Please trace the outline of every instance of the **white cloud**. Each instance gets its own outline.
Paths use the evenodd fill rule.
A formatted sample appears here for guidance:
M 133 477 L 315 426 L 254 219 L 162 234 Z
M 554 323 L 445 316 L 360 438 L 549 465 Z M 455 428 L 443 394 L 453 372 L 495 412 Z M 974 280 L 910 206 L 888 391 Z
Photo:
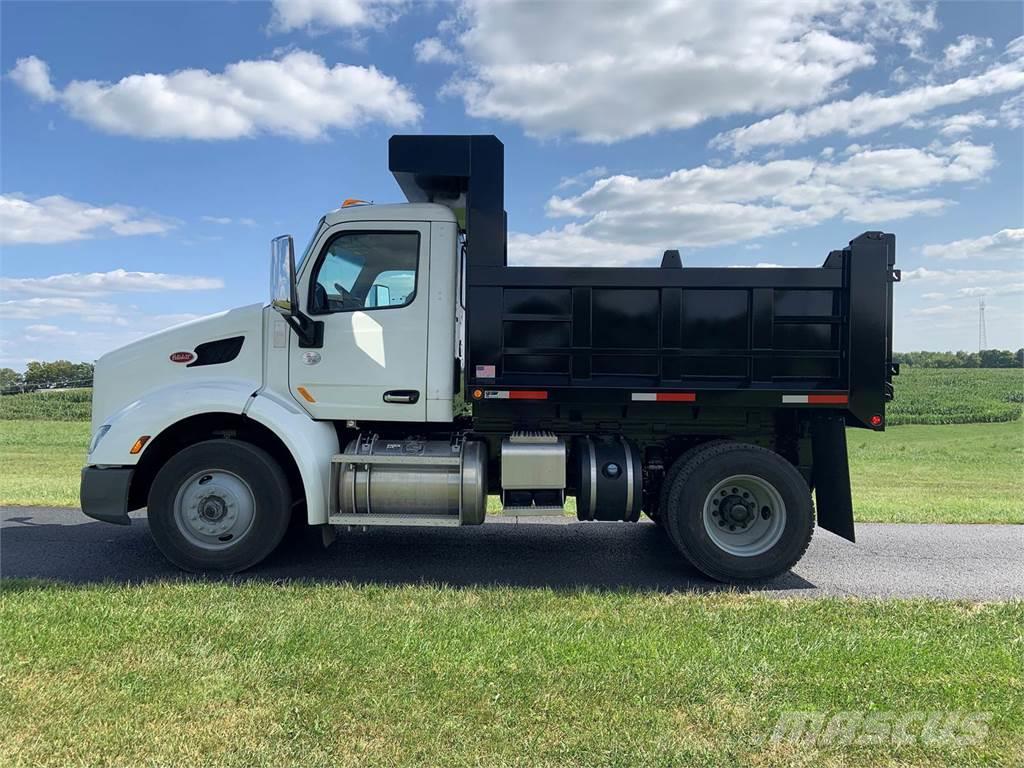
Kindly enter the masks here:
M 663 248 L 698 247 L 749 241 L 839 218 L 872 226 L 914 215 L 937 213 L 953 203 L 926 193 L 941 184 L 972 182 L 983 178 L 996 162 L 992 148 L 961 141 L 949 146 L 936 145 L 927 150 L 912 148 L 855 148 L 838 159 L 818 157 L 685 168 L 652 179 L 619 174 L 601 179 L 575 196 L 552 196 L 547 203 L 548 216 L 574 220 L 560 229 L 550 229 L 538 235 L 516 235 L 510 242 L 510 259 L 557 264 L 585 263 L 596 264 L 655 263 Z
M 608 169 L 604 166 L 596 166 L 575 175 L 562 177 L 557 185 L 556 189 L 561 190 L 581 185 L 588 181 L 610 175 Z
M 414 45 L 414 54 L 417 61 L 423 63 L 429 63 L 436 62 L 452 64 L 456 62 L 458 57 L 455 53 L 445 46 L 441 40 L 435 37 L 429 37 L 421 40 Z
M 941 300 L 945 298 L 946 294 L 942 292 L 926 292 L 922 294 L 922 298 L 932 301 L 935 300 Z
M 315 32 L 331 29 L 381 26 L 393 20 L 401 10 L 404 3 L 397 0 L 272 0 L 273 14 L 269 29 L 274 32 L 286 32 L 299 29 Z
M 460 47 L 467 67 L 450 81 L 442 93 L 461 97 L 470 116 L 516 122 L 533 136 L 571 135 L 588 142 L 611 142 L 661 131 L 691 127 L 707 119 L 741 113 L 768 113 L 816 104 L 842 87 L 845 76 L 875 63 L 874 42 L 901 42 L 916 49 L 935 23 L 932 7 L 904 2 L 863 3 L 844 0 L 788 0 L 732 6 L 693 0 L 662 0 L 624 5 L 608 2 L 576 3 L 494 2 L 490 0 L 462 0 L 454 16 L 452 42 Z
M 938 129 L 941 136 L 948 137 L 953 137 L 971 133 L 973 129 L 982 127 L 989 128 L 997 127 L 999 123 L 995 118 L 988 117 L 980 111 L 976 110 L 968 113 L 959 114 L 938 118 L 930 124 Z
M 120 310 L 116 305 L 79 297 L 34 297 L 0 301 L 0 318 L 8 320 L 43 320 L 62 315 L 75 315 L 87 321 L 104 321 L 117 316 Z
M 919 86 L 891 95 L 864 93 L 852 99 L 831 102 L 798 114 L 789 110 L 764 120 L 720 134 L 712 140 L 712 147 L 731 147 L 736 153 L 745 153 L 758 146 L 792 144 L 835 133 L 859 136 L 899 124 L 942 107 L 962 103 L 981 97 L 1018 90 L 1024 85 L 1024 38 L 1018 38 L 1005 49 L 1009 60 L 996 64 L 979 74 L 964 77 L 948 84 Z
M 33 56 L 29 57 L 18 59 L 15 66 L 8 74 L 9 78 L 25 91 L 39 100 L 45 102 L 56 101 L 59 95 L 52 85 L 48 65 L 43 61 Z
M 278 59 L 241 61 L 228 65 L 221 74 L 199 69 L 180 70 L 167 74 L 139 74 L 126 76 L 116 83 L 75 80 L 59 91 L 45 77 L 53 98 L 73 116 L 107 133 L 152 139 L 232 139 L 273 133 L 306 140 L 321 138 L 331 129 L 352 129 L 376 120 L 394 126 L 414 124 L 423 111 L 407 88 L 375 68 L 337 64 L 329 68 L 321 56 L 305 51 L 293 51 Z M 45 63 L 34 57 L 19 59 L 14 71 L 22 71 L 18 84 L 39 98 L 45 91 L 38 74 L 47 72 Z M 32 80 L 23 74 L 27 71 L 38 72 Z
M 961 260 L 970 259 L 974 261 L 990 259 L 1015 259 L 1019 261 L 1024 259 L 1024 228 L 1005 228 L 993 234 L 970 239 L 965 239 L 943 244 L 932 244 L 922 247 L 922 254 L 929 258 L 937 258 L 949 260 Z
M 548 230 L 538 234 L 509 233 L 508 242 L 509 263 L 522 266 L 578 265 L 597 266 L 603 265 L 618 266 L 629 266 L 655 262 L 662 255 L 650 246 L 608 241 L 589 236 L 581 232 L 581 228 L 573 223 L 563 228 Z
M 43 244 L 67 242 L 112 235 L 126 236 L 164 233 L 175 227 L 176 223 L 165 218 L 145 214 L 129 206 L 116 205 L 104 207 L 73 200 L 59 195 L 31 199 L 15 194 L 2 194 L 0 198 L 0 244 Z
M 955 311 L 953 306 L 949 305 L 938 305 L 924 308 L 917 308 L 910 310 L 910 314 L 918 316 L 931 316 L 948 314 Z
M 210 290 L 222 288 L 225 282 L 220 278 L 147 272 L 132 272 L 120 269 L 105 272 L 81 273 L 69 273 L 40 277 L 16 278 L 0 277 L 0 290 L 5 295 L 56 297 L 104 296 L 111 293 Z
M 221 225 L 230 225 L 233 220 L 229 217 L 225 217 L 202 215 L 199 220 L 207 223 L 211 223 Z
M 1024 92 L 1011 97 L 1002 104 L 999 111 L 1001 121 L 1008 127 L 1012 129 L 1017 129 L 1024 126 Z
M 924 285 L 946 288 L 950 298 L 959 298 L 987 295 L 1006 295 L 1020 293 L 1024 287 L 1024 270 L 986 269 L 943 269 L 935 270 L 924 267 L 920 267 L 902 271 L 902 280 L 918 282 Z
M 976 62 L 980 59 L 976 54 L 981 51 L 992 47 L 993 41 L 989 38 L 982 38 L 971 35 L 962 35 L 957 38 L 956 42 L 947 46 L 944 51 L 942 67 L 948 69 L 960 67 L 969 62 Z

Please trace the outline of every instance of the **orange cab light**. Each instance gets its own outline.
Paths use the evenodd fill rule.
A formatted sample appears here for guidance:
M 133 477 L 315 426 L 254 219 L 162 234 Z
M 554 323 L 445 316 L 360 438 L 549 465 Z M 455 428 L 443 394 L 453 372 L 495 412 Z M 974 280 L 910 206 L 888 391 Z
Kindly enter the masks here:
M 315 399 L 307 389 L 299 385 L 297 388 L 298 393 L 309 403 L 314 403 L 317 401 Z
M 481 399 L 483 396 L 483 392 L 482 390 L 478 388 L 479 389 L 474 389 L 472 395 L 474 399 Z
M 345 208 L 358 205 L 370 204 L 369 201 L 353 198 L 346 198 L 342 203 L 341 207 Z
M 137 439 L 133 445 L 130 450 L 130 455 L 135 455 L 139 454 L 147 442 L 149 441 L 150 437 L 149 435 L 142 435 Z

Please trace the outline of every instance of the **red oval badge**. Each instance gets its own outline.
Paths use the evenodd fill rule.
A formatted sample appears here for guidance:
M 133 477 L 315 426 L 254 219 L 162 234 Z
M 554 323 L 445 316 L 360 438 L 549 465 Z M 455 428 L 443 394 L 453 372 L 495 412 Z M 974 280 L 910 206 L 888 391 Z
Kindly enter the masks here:
M 179 363 L 187 363 L 192 361 L 196 356 L 191 352 L 184 351 L 180 351 L 171 354 L 169 358 L 172 362 Z

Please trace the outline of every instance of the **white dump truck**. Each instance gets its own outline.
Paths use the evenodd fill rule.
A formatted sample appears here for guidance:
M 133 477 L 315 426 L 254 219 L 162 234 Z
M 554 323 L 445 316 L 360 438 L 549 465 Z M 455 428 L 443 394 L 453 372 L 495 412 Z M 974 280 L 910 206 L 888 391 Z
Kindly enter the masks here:
M 895 243 L 892 235 L 869 231 L 828 256 L 819 268 L 767 269 L 684 268 L 676 250 L 652 268 L 508 267 L 503 192 L 503 146 L 494 136 L 395 136 L 390 143 L 390 168 L 409 202 L 376 206 L 353 201 L 323 216 L 297 261 L 289 235 L 272 241 L 270 300 L 176 326 L 106 354 L 96 363 L 91 443 L 81 485 L 82 510 L 95 519 L 128 525 L 129 511 L 146 507 L 150 530 L 160 550 L 179 567 L 196 572 L 234 572 L 254 566 L 274 549 L 296 515 L 328 532 L 336 526 L 451 526 L 483 524 L 489 501 L 513 515 L 563 514 L 570 496 L 580 520 L 636 522 L 643 512 L 663 528 L 685 559 L 713 579 L 763 579 L 787 570 L 801 557 L 817 524 L 852 541 L 853 519 L 844 429 L 885 429 L 885 402 L 892 397 L 891 326 Z

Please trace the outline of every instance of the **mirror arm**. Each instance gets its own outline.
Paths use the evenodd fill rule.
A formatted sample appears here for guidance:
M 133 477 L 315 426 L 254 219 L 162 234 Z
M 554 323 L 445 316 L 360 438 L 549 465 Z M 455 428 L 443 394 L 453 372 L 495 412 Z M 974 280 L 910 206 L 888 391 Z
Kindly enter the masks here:
M 296 307 L 292 313 L 283 316 L 285 320 L 298 336 L 300 348 L 322 348 L 324 336 L 324 321 L 315 321 Z

